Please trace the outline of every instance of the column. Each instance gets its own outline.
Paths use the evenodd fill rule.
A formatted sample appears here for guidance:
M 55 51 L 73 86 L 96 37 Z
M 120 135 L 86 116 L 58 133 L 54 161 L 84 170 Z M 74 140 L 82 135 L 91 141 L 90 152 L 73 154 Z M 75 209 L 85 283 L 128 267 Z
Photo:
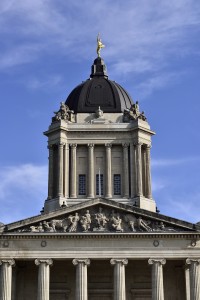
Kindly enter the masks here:
M 131 194 L 131 198 L 133 198 L 136 194 L 136 153 L 135 155 L 136 149 L 135 151 L 135 147 L 131 142 L 130 147 L 130 182 Z
M 125 198 L 129 198 L 129 167 L 128 150 L 128 144 L 124 143 L 126 144 L 123 144 L 123 195 Z
M 73 144 L 69 145 L 71 146 L 71 165 L 70 172 L 71 170 L 70 183 L 70 197 L 73 198 L 77 198 L 76 180 L 76 152 L 77 144 Z
M 142 144 L 140 143 L 139 142 L 136 146 L 136 167 L 137 181 L 136 192 L 136 196 L 141 196 L 143 195 L 142 188 L 142 165 L 141 152 L 141 148 Z
M 12 268 L 15 264 L 15 261 L 12 259 L 7 259 L 9 260 L 4 259 L 2 260 L 0 260 L 1 269 L 1 278 L 0 295 L 0 299 L 3 300 L 11 300 L 12 290 Z
M 152 299 L 157 300 L 164 300 L 164 296 L 163 279 L 163 265 L 165 265 L 166 261 L 165 259 L 149 259 L 148 262 L 151 266 L 152 264 Z
M 69 197 L 69 145 L 67 144 L 65 144 L 64 153 L 64 197 L 67 198 Z
M 49 163 L 48 178 L 48 199 L 52 199 L 53 197 L 53 145 L 49 145 L 48 147 L 49 151 Z
M 53 263 L 52 259 L 36 259 L 35 262 L 36 265 L 39 266 L 38 277 L 38 289 L 37 300 L 49 300 L 49 292 L 50 274 L 50 267 Z
M 106 182 L 105 180 L 106 193 L 105 197 L 107 198 L 111 198 L 112 196 L 112 181 L 111 164 L 111 149 L 112 145 L 110 144 L 105 144 L 106 148 Z
M 150 145 L 146 145 L 146 150 L 145 148 L 146 152 L 146 177 L 145 175 L 146 181 L 146 198 L 151 199 L 152 197 L 151 180 L 151 171 L 150 154 L 150 150 L 151 146 Z
M 88 144 L 88 198 L 94 198 L 94 144 Z
M 59 197 L 63 197 L 63 149 L 64 145 L 63 143 L 59 143 L 58 146 L 58 176 L 57 174 L 58 178 L 57 195 Z
M 190 270 L 189 265 L 187 265 L 184 267 L 185 271 L 185 282 L 186 290 L 185 288 L 186 292 L 186 300 L 190 300 Z
M 111 259 L 110 261 L 111 265 L 114 265 L 114 300 L 126 300 L 126 295 L 125 278 L 125 267 L 128 263 L 128 260 L 126 259 Z
M 200 259 L 192 259 L 188 258 L 186 261 L 186 264 L 189 265 L 190 265 L 190 299 L 193 300 L 200 300 Z
M 76 300 L 87 300 L 88 298 L 88 294 L 87 277 L 87 266 L 91 265 L 90 264 L 90 260 L 88 259 L 75 259 L 71 262 L 76 266 Z

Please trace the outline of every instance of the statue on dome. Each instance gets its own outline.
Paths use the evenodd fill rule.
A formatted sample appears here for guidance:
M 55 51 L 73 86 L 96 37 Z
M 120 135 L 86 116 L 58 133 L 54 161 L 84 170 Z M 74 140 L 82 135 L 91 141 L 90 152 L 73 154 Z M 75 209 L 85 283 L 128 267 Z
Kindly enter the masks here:
M 101 49 L 105 47 L 105 44 L 104 46 L 100 38 L 100 34 L 98 34 L 97 39 L 97 53 L 98 57 L 100 57 L 100 53 Z

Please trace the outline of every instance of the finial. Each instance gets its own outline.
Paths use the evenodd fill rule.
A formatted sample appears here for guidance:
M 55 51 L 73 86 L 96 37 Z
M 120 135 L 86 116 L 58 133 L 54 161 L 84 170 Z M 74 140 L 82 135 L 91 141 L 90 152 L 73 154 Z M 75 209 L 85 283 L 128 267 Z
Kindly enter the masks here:
M 97 40 L 97 53 L 98 57 L 100 57 L 100 53 L 101 49 L 105 47 L 105 45 L 103 45 L 103 44 L 100 37 L 100 33 L 98 33 Z

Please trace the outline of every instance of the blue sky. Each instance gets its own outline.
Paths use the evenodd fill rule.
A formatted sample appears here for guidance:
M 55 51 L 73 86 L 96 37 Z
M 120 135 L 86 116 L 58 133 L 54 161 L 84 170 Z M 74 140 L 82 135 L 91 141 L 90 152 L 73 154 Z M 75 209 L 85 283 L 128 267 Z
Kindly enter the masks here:
M 193 222 L 200 221 L 200 143 L 199 124 L 200 102 L 199 96 L 200 76 L 200 0 L 125 0 L 103 0 L 99 1 L 85 0 L 17 0 L 0 0 L 0 74 L 1 108 L 0 126 L 1 131 L 0 166 L 0 221 L 6 223 L 38 214 L 42 207 L 47 195 L 47 141 L 42 132 L 48 128 L 53 112 L 58 109 L 60 101 L 65 100 L 70 91 L 78 84 L 89 77 L 91 65 L 96 56 L 96 36 L 99 31 L 106 47 L 101 53 L 107 65 L 109 78 L 115 80 L 127 89 L 134 101 L 139 100 L 141 110 L 144 110 L 152 129 L 157 133 L 153 138 L 152 161 L 153 194 L 161 213 Z

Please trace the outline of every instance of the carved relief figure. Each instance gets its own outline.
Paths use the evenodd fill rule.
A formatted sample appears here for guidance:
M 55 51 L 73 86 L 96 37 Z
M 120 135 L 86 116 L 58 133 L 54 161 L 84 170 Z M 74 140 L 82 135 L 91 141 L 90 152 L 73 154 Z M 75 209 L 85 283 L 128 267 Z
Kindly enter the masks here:
M 109 220 L 105 215 L 106 214 L 102 213 L 102 209 L 100 208 L 99 207 L 99 212 L 95 214 L 95 219 L 97 223 L 97 228 L 100 230 L 104 230 L 105 228 L 105 226 Z
M 111 220 L 112 222 L 112 226 L 116 231 L 117 232 L 123 232 L 122 225 L 122 219 L 118 216 L 120 215 L 116 216 L 118 217 L 112 216 Z
M 49 222 L 49 226 L 52 227 L 52 231 L 55 232 L 58 230 L 60 230 L 66 232 L 66 231 L 68 227 L 69 223 L 68 219 L 58 220 L 59 219 L 54 219 Z
M 54 112 L 55 116 L 52 118 L 52 122 L 58 121 L 61 120 L 67 120 L 71 121 L 71 116 L 74 112 L 71 110 L 69 110 L 69 107 L 63 102 L 61 102 L 60 105 L 60 109 L 56 112 Z
M 91 220 L 91 216 L 89 212 L 89 210 L 87 210 L 84 216 L 81 217 L 80 221 L 83 231 L 86 232 L 90 229 Z
M 144 220 L 140 217 L 137 219 L 137 225 L 138 229 L 139 229 L 142 230 L 140 229 L 147 231 L 152 231 L 152 227 L 151 229 Z
M 70 215 L 68 218 L 68 219 L 70 222 L 70 224 L 68 230 L 70 232 L 76 232 L 77 230 L 78 223 L 80 218 L 79 219 L 79 214 L 77 213 L 76 212 L 74 216 Z

